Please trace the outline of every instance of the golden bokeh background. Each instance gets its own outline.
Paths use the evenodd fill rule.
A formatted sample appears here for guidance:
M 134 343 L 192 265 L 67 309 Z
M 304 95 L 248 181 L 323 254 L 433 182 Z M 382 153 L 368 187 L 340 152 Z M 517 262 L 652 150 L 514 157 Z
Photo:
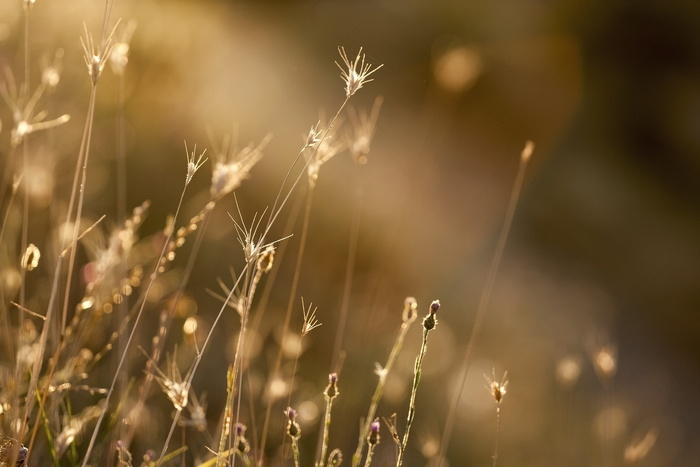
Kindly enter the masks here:
M 366 165 L 358 165 L 344 152 L 322 166 L 317 185 L 291 328 L 301 328 L 300 296 L 315 305 L 323 325 L 306 336 L 292 399 L 302 416 L 302 455 L 312 459 L 342 306 L 352 228 L 360 228 L 343 347 L 345 354 L 330 440 L 349 457 L 375 384 L 374 362 L 385 362 L 399 328 L 404 297 L 416 296 L 422 314 L 433 299 L 440 299 L 439 324 L 431 337 L 416 405 L 417 414 L 406 466 L 432 465 L 452 397 L 461 384 L 460 368 L 525 141 L 536 145 L 459 408 L 445 466 L 490 466 L 496 433 L 495 408 L 482 376 L 508 371 L 509 390 L 501 406 L 499 466 L 624 465 L 623 450 L 652 430 L 659 436 L 641 465 L 692 466 L 700 459 L 700 188 L 700 6 L 689 2 L 245 2 L 114 1 L 112 19 L 122 18 L 117 38 L 132 20 L 136 26 L 124 79 L 128 210 L 150 199 L 151 208 L 139 236 L 156 236 L 176 207 L 186 170 L 183 143 L 214 151 L 205 129 L 210 128 L 218 142 L 233 128 L 241 147 L 273 134 L 262 159 L 235 196 L 246 223 L 270 206 L 310 127 L 332 115 L 345 98 L 336 49 L 342 45 L 352 57 L 362 47 L 369 63 L 384 65 L 350 102 L 356 112 L 369 112 L 377 95 L 384 98 Z M 31 197 L 36 227 L 29 240 L 39 244 L 70 188 L 90 87 L 79 42 L 84 20 L 89 31 L 98 35 L 104 9 L 102 1 L 37 1 L 30 15 L 31 77 L 38 83 L 41 58 L 63 47 L 63 71 L 58 88 L 41 102 L 51 118 L 70 113 L 71 122 L 32 139 Z M 207 331 L 219 307 L 217 277 L 230 284 L 230 268 L 241 270 L 243 257 L 229 213 L 239 219 L 233 195 L 219 203 L 209 221 L 175 328 L 192 315 Z M 117 225 L 116 131 L 120 80 L 107 68 L 99 85 L 85 212 L 93 220 L 106 213 L 105 229 Z M 278 345 L 290 346 L 291 357 L 298 341 L 281 342 L 280 331 L 300 239 L 301 217 L 299 213 L 259 332 L 252 339 L 249 395 L 263 393 Z M 233 310 L 225 317 L 193 386 L 198 395 L 206 391 L 211 432 L 215 432 L 225 398 L 226 367 L 232 360 L 240 320 Z M 390 378 L 378 415 L 397 413 L 403 427 L 420 332 L 416 324 Z M 0 66 L 21 77 L 23 24 L 21 1 L 0 3 Z M 134 455 L 148 448 L 159 450 L 170 421 L 166 397 L 154 391 Z M 182 220 L 197 214 L 209 200 L 210 160 L 195 176 L 184 202 Z M 597 376 L 590 359 L 607 346 L 615 351 L 616 374 L 606 385 Z M 302 212 L 307 183 L 304 179 L 271 234 L 281 238 L 289 213 Z M 143 325 L 142 346 L 150 341 L 170 289 L 167 285 Z M 393 465 L 394 448 L 385 430 L 373 465 Z M 3 105 L 0 152 L 7 161 L 12 115 Z M 172 331 L 170 347 L 178 345 L 184 373 L 191 355 L 181 331 Z M 557 380 L 557 366 L 565 362 L 581 374 L 570 387 Z M 169 271 L 175 284 L 187 261 L 187 245 Z M 143 355 L 134 351 L 132 374 L 142 375 Z M 28 303 L 39 308 L 48 293 L 37 290 Z M 283 432 L 282 404 L 272 433 Z M 108 377 L 95 373 L 93 385 L 105 385 Z

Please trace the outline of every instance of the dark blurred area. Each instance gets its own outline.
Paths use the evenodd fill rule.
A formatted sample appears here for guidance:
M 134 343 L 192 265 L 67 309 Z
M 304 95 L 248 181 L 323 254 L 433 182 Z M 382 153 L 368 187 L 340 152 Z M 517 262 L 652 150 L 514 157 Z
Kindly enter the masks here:
M 114 3 L 112 17 L 137 21 L 126 78 L 128 208 L 150 199 L 153 205 L 140 235 L 153 235 L 175 209 L 186 169 L 182 141 L 212 150 L 206 127 L 219 139 L 233 127 L 241 147 L 273 133 L 263 159 L 235 195 L 246 223 L 270 206 L 311 125 L 333 114 L 344 98 L 337 48 L 342 45 L 352 57 L 362 47 L 369 63 L 384 65 L 350 102 L 357 111 L 369 111 L 377 94 L 384 98 L 367 164 L 358 165 L 344 153 L 324 164 L 317 183 L 298 296 L 316 305 L 322 326 L 306 336 L 293 403 L 309 402 L 302 441 L 303 454 L 312 459 L 323 403 L 322 392 L 331 369 L 352 229 L 360 225 L 349 312 L 342 346 L 345 351 L 330 440 L 350 457 L 376 381 L 374 362 L 385 362 L 400 325 L 404 297 L 416 296 L 422 315 L 433 298 L 442 302 L 418 394 L 408 466 L 432 465 L 451 399 L 461 382 L 459 372 L 525 141 L 536 145 L 459 409 L 444 466 L 490 466 L 496 431 L 494 409 L 482 375 L 507 371 L 510 382 L 501 410 L 499 466 L 604 465 L 603 445 L 612 451 L 610 465 L 624 465 L 623 449 L 656 429 L 656 443 L 639 465 L 694 466 L 700 456 L 700 257 L 700 2 L 387 2 L 208 2 L 142 1 Z M 32 47 L 35 51 L 65 48 L 64 76 L 48 107 L 53 114 L 70 113 L 72 118 L 53 147 L 59 158 L 53 171 L 57 194 L 69 188 L 90 87 L 78 42 L 83 20 L 97 32 L 103 13 L 101 2 L 37 2 L 32 14 Z M 220 304 L 207 290 L 219 291 L 217 277 L 231 284 L 229 267 L 242 268 L 242 254 L 229 213 L 238 218 L 234 196 L 228 196 L 214 211 L 187 290 L 202 320 L 209 326 Z M 100 86 L 86 209 L 94 218 L 107 213 L 109 225 L 116 225 L 115 135 L 117 80 L 107 71 Z M 251 392 L 261 391 L 277 345 L 301 233 L 300 215 L 288 244 L 259 335 L 258 365 L 251 364 Z M 210 423 L 215 427 L 225 398 L 225 375 L 240 324 L 234 311 L 225 318 L 214 347 L 195 380 L 195 390 L 208 392 Z M 378 416 L 396 413 L 403 427 L 420 332 L 416 323 L 390 379 Z M 15 66 L 20 48 L 21 7 L 0 4 L 0 66 Z M 208 164 L 190 186 L 182 220 L 197 213 L 209 199 Z M 617 373 L 606 385 L 597 377 L 590 358 L 607 345 L 616 350 Z M 289 213 L 302 212 L 307 180 L 303 181 L 272 233 L 281 238 Z M 569 357 L 582 371 L 571 388 L 557 381 L 557 364 Z M 375 455 L 375 465 L 393 465 L 394 448 L 387 432 Z M 1 144 L 7 147 L 11 116 L 3 106 Z M 608 445 L 601 441 L 601 420 L 607 420 Z M 301 327 L 301 311 L 296 304 L 292 328 Z

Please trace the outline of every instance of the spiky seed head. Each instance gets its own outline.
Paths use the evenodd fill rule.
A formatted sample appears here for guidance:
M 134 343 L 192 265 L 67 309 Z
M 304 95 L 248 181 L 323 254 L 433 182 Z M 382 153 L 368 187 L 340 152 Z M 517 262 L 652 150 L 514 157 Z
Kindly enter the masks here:
M 365 62 L 365 54 L 362 53 L 362 48 L 360 48 L 356 57 L 353 61 L 349 59 L 343 47 L 339 47 L 339 52 L 345 68 L 336 62 L 341 71 L 341 77 L 345 82 L 346 97 L 348 98 L 355 94 L 365 84 L 373 80 L 368 77 L 384 65 L 382 65 L 372 68 L 371 64 Z
M 493 378 L 490 378 L 485 375 L 484 376 L 487 382 L 487 388 L 491 394 L 497 404 L 500 404 L 507 391 L 508 380 L 507 379 L 507 370 L 504 374 L 500 382 L 496 379 L 495 373 L 495 369 L 492 370 Z

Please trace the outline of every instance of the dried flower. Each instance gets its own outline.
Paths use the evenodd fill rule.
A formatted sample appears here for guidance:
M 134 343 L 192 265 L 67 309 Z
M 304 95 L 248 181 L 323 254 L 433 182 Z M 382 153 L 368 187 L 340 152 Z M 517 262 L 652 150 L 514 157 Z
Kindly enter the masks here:
M 343 47 L 339 47 L 338 49 L 346 69 L 336 62 L 341 71 L 341 77 L 345 82 L 346 97 L 350 97 L 356 93 L 362 86 L 368 82 L 373 80 L 368 78 L 370 75 L 383 66 L 383 64 L 373 68 L 371 64 L 365 62 L 365 56 L 362 52 L 362 48 L 360 48 L 355 60 L 350 60 L 347 55 Z

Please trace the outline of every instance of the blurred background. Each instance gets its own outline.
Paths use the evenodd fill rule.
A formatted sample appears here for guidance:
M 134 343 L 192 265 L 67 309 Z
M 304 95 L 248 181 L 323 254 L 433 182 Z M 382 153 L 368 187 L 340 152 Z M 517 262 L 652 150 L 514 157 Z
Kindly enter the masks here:
M 112 19 L 122 18 L 117 37 L 135 20 L 129 63 L 125 73 L 128 209 L 150 199 L 153 205 L 140 233 L 144 239 L 160 230 L 176 207 L 185 172 L 184 142 L 214 151 L 206 127 L 219 141 L 234 128 L 240 147 L 273 134 L 264 156 L 235 196 L 246 223 L 271 205 L 311 126 L 332 116 L 345 98 L 337 48 L 343 46 L 352 58 L 362 46 L 369 63 L 384 65 L 350 102 L 357 113 L 369 112 L 377 95 L 384 98 L 366 164 L 358 165 L 345 151 L 323 165 L 317 182 L 292 329 L 301 329 L 300 297 L 316 306 L 322 326 L 305 337 L 292 404 L 302 404 L 302 456 L 312 459 L 328 374 L 331 370 L 353 228 L 359 228 L 347 322 L 342 341 L 344 353 L 330 443 L 350 457 L 375 384 L 374 362 L 385 362 L 399 329 L 404 297 L 416 296 L 422 316 L 433 298 L 443 303 L 425 360 L 407 466 L 433 465 L 451 398 L 461 385 L 460 369 L 525 140 L 536 145 L 459 408 L 444 465 L 490 466 L 496 435 L 495 404 L 485 387 L 484 375 L 508 373 L 508 392 L 501 406 L 499 466 L 624 465 L 623 450 L 655 432 L 656 443 L 639 465 L 692 466 L 700 459 L 700 163 L 700 5 L 693 2 L 350 2 L 114 1 Z M 102 1 L 36 2 L 31 17 L 32 74 L 38 82 L 41 58 L 64 48 L 62 82 L 42 105 L 53 116 L 72 114 L 57 138 L 41 146 L 38 167 L 51 172 L 33 200 L 35 211 L 48 210 L 69 188 L 90 89 L 79 41 L 83 20 L 96 36 L 102 23 Z M 188 289 L 190 310 L 207 330 L 221 303 L 207 291 L 220 291 L 217 277 L 230 284 L 230 267 L 240 270 L 244 260 L 229 213 L 239 218 L 231 195 L 214 210 Z M 107 225 L 117 225 L 115 161 L 118 79 L 107 69 L 99 86 L 86 212 L 94 218 L 107 214 Z M 260 331 L 250 370 L 251 392 L 262 393 L 276 349 L 300 239 L 301 217 L 298 213 Z M 226 318 L 195 382 L 196 393 L 207 392 L 210 429 L 214 433 L 225 397 L 225 369 L 232 359 L 239 322 L 233 310 Z M 417 322 L 407 339 L 377 415 L 396 414 L 403 428 L 420 330 Z M 21 71 L 21 1 L 0 4 L 0 66 Z M 181 220 L 197 214 L 209 199 L 209 162 L 190 185 Z M 305 201 L 307 183 L 304 177 L 272 234 L 282 238 L 286 221 Z M 614 353 L 616 372 L 609 380 L 598 377 L 590 358 L 604 349 Z M 385 430 L 374 465 L 391 465 L 395 450 Z M 164 427 L 147 432 L 134 450 L 155 447 L 170 423 L 165 411 Z M 7 149 L 12 118 L 4 105 L 0 141 Z M 173 270 L 185 267 L 186 247 Z M 279 435 L 285 422 L 281 417 L 272 428 Z M 143 328 L 146 343 L 156 322 Z M 152 399 L 167 406 L 161 393 Z

